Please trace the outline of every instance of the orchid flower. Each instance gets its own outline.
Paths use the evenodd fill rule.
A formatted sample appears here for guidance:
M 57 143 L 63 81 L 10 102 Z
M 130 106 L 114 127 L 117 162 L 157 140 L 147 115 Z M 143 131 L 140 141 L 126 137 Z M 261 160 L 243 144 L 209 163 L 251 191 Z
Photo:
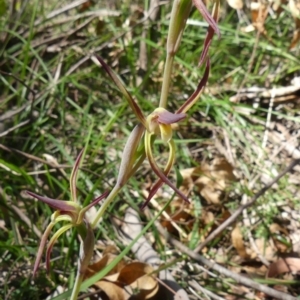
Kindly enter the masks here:
M 203 14 L 205 18 L 210 24 L 203 51 L 200 60 L 206 60 L 206 65 L 204 75 L 195 91 L 175 113 L 170 112 L 161 105 L 145 118 L 141 109 L 118 77 L 108 65 L 104 61 L 101 57 L 96 56 L 97 59 L 108 74 L 122 93 L 142 126 L 135 129 L 129 138 L 124 150 L 118 180 L 118 184 L 121 186 L 129 179 L 146 157 L 148 160 L 152 169 L 159 178 L 153 186 L 143 207 L 148 203 L 163 183 L 169 185 L 184 201 L 189 202 L 187 198 L 167 177 L 175 161 L 175 144 L 172 138 L 172 124 L 176 123 L 182 120 L 186 117 L 186 112 L 195 104 L 208 80 L 210 65 L 209 60 L 206 55 L 214 32 L 218 30 L 216 23 L 218 15 L 219 0 L 217 1 L 213 12 L 213 17 L 210 16 L 204 5 L 201 1 L 193 1 L 196 6 Z M 167 45 L 167 52 L 173 55 L 177 52 L 182 33 L 191 7 L 192 2 L 187 0 L 175 0 L 173 7 L 170 27 Z M 158 166 L 153 155 L 152 149 L 153 139 L 159 135 L 163 142 L 167 144 L 169 148 L 169 158 L 163 172 Z M 136 152 L 143 135 L 144 137 L 144 153 L 140 154 L 140 159 L 136 163 Z
M 124 96 L 139 122 L 132 131 L 127 141 L 123 151 L 121 163 L 116 184 L 98 211 L 96 216 L 92 223 L 93 228 L 97 225 L 99 221 L 104 214 L 108 206 L 133 174 L 134 174 L 141 164 L 147 158 L 153 170 L 159 178 L 154 184 L 150 191 L 147 199 L 142 208 L 144 208 L 164 182 L 168 185 L 183 199 L 187 202 L 189 202 L 186 196 L 169 180 L 168 176 L 175 161 L 175 144 L 172 138 L 172 124 L 176 123 L 182 120 L 186 117 L 186 112 L 195 104 L 208 80 L 210 65 L 209 59 L 206 58 L 209 47 L 214 33 L 220 34 L 217 24 L 219 9 L 219 0 L 215 0 L 212 17 L 201 0 L 174 0 L 171 16 L 167 44 L 167 56 L 164 71 L 162 89 L 160 102 L 158 107 L 146 117 L 137 103 L 119 78 L 100 56 L 96 55 L 92 57 L 93 61 L 97 64 L 102 66 L 107 73 Z M 174 57 L 178 50 L 185 25 L 191 9 L 193 2 L 209 25 L 202 52 L 199 65 L 206 61 L 204 75 L 194 92 L 175 113 L 170 112 L 166 109 L 167 99 L 171 77 L 171 70 Z M 169 158 L 163 171 L 158 166 L 153 155 L 152 148 L 154 141 L 157 136 L 161 137 L 162 141 L 168 144 L 169 150 Z M 145 143 L 140 143 L 143 137 Z
M 84 150 L 82 150 L 77 158 L 70 177 L 70 186 L 71 200 L 67 201 L 54 199 L 38 195 L 27 190 L 27 194 L 45 203 L 57 211 L 52 214 L 50 223 L 47 227 L 42 237 L 39 247 L 33 271 L 33 276 L 35 276 L 41 260 L 44 248 L 45 248 L 50 233 L 55 225 L 60 222 L 66 222 L 61 228 L 57 230 L 51 238 L 47 246 L 46 253 L 46 267 L 48 271 L 50 268 L 50 255 L 54 245 L 58 238 L 65 232 L 71 228 L 76 227 L 78 228 L 81 238 L 84 243 L 89 243 L 92 252 L 94 245 L 90 245 L 91 238 L 90 237 L 91 227 L 85 218 L 85 212 L 107 196 L 107 192 L 93 200 L 90 204 L 82 208 L 77 199 L 77 192 L 76 185 L 80 163 Z M 85 259 L 85 263 L 90 259 Z
M 164 108 L 160 107 L 156 108 L 152 113 L 145 118 L 141 110 L 133 98 L 124 86 L 118 77 L 104 61 L 101 57 L 97 56 L 97 58 L 103 67 L 123 93 L 131 107 L 134 107 L 134 111 L 136 116 L 142 125 L 136 128 L 130 136 L 123 152 L 121 165 L 118 178 L 119 185 L 123 185 L 130 178 L 133 173 L 141 163 L 146 156 L 152 169 L 160 179 L 153 185 L 153 186 L 143 207 L 148 203 L 162 184 L 165 183 L 171 187 L 181 198 L 187 202 L 189 202 L 187 198 L 167 177 L 175 161 L 175 144 L 172 138 L 172 128 L 171 124 L 177 123 L 186 117 L 185 113 L 198 99 L 208 79 L 209 71 L 209 60 L 207 60 L 205 72 L 203 77 L 195 91 L 175 113 L 170 112 Z M 161 171 L 154 158 L 152 150 L 152 136 L 160 136 L 163 142 L 167 143 L 170 151 L 168 161 L 163 172 Z M 140 141 L 142 138 L 144 134 L 144 147 L 145 155 L 141 154 L 142 160 L 134 165 L 136 159 L 134 156 Z

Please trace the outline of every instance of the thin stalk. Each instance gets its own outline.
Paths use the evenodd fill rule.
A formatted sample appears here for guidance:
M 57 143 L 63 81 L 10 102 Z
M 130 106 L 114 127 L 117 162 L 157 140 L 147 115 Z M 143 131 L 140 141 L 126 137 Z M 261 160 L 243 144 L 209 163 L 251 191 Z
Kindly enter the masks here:
M 109 205 L 114 199 L 121 190 L 130 177 L 133 175 L 144 160 L 145 159 L 145 155 L 142 155 L 140 159 L 138 161 L 133 168 L 130 173 L 130 175 L 124 184 L 124 185 L 121 186 L 117 184 L 110 193 L 103 203 L 99 209 L 95 218 L 91 224 L 91 227 L 94 228 L 96 227 L 99 221 L 104 214 Z
M 77 300 L 79 292 L 80 292 L 81 285 L 84 277 L 84 274 L 80 274 L 82 273 L 78 271 L 77 273 L 75 282 L 73 287 L 72 292 L 70 299 L 71 300 Z
M 86 237 L 87 233 L 87 229 L 84 224 L 85 223 L 82 223 L 80 224 L 76 227 L 77 231 L 83 241 Z
M 96 227 L 99 221 L 104 214 L 106 210 L 109 205 L 114 199 L 121 190 L 123 186 L 115 185 L 114 187 L 101 206 L 98 211 L 95 218 L 91 224 L 91 227 L 94 228 Z
M 78 266 L 77 273 L 74 285 L 72 291 L 71 300 L 77 300 L 78 294 L 81 288 L 81 285 L 87 270 L 88 266 L 93 255 L 95 240 L 93 231 L 89 223 L 85 221 L 78 225 L 78 234 L 79 232 L 81 242 L 78 262 Z
M 127 175 L 124 182 L 123 181 L 121 185 L 117 183 L 104 201 L 102 205 L 99 209 L 95 218 L 91 224 L 91 227 L 94 228 L 96 227 L 100 219 L 104 214 L 107 208 L 121 190 L 123 187 L 127 182 L 135 173 L 145 159 L 145 153 L 141 154 L 136 163 L 131 170 Z
M 171 80 L 171 76 L 174 58 L 175 53 L 174 52 L 168 53 L 167 54 L 166 60 L 164 68 L 163 81 L 160 100 L 159 106 L 165 108 L 166 108 L 167 104 L 167 100 L 169 92 L 170 84 Z

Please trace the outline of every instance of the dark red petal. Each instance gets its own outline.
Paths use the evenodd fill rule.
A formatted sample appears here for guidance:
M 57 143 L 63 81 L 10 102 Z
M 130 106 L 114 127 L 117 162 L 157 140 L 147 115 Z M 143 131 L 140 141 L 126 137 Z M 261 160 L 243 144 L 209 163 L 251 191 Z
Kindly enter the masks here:
M 163 173 L 166 177 L 169 174 L 175 161 L 175 145 L 174 141 L 170 141 L 169 144 L 170 151 L 169 154 L 169 158 L 164 170 Z M 141 209 L 144 209 L 152 198 L 156 193 L 159 188 L 163 185 L 163 181 L 159 178 L 155 183 L 151 189 L 145 203 L 142 205 Z
M 51 254 L 54 244 L 53 242 L 51 245 L 50 244 L 46 251 L 46 268 L 48 274 L 50 270 L 50 264 Z
M 84 149 L 82 149 L 79 154 L 75 162 L 70 178 L 70 184 L 71 200 L 75 202 L 77 202 L 76 191 L 77 191 L 76 184 L 77 180 L 78 170 L 80 166 L 80 162 L 84 151 Z
M 196 7 L 207 22 L 214 31 L 218 36 L 220 39 L 220 31 L 216 22 L 212 16 L 211 16 L 202 0 L 193 0 L 193 2 Z
M 209 26 L 204 43 L 203 51 L 202 52 L 199 61 L 198 66 L 202 65 L 202 64 L 205 60 L 206 57 L 215 32 L 215 28 L 214 28 L 211 26 Z M 219 3 L 216 3 L 215 9 L 214 9 L 212 18 L 217 22 L 219 13 Z
M 126 99 L 131 108 L 138 119 L 144 126 L 146 129 L 147 127 L 147 123 L 145 118 L 140 108 L 129 92 L 127 90 L 121 81 L 118 77 L 113 71 L 105 62 L 100 56 L 96 55 L 95 56 L 100 63 L 104 69 L 114 82 Z
M 35 198 L 45 203 L 49 206 L 57 210 L 66 212 L 70 212 L 72 213 L 77 211 L 75 207 L 69 204 L 69 201 L 67 201 L 59 200 L 41 196 L 29 191 L 26 191 L 26 193 Z
M 166 110 L 157 113 L 158 116 L 157 121 L 158 123 L 165 124 L 169 124 L 176 123 L 180 121 L 186 117 L 186 114 L 184 113 L 177 113 L 175 114 L 170 112 Z
M 148 160 L 152 169 L 158 177 L 178 194 L 182 199 L 188 203 L 190 203 L 187 197 L 178 189 L 158 167 L 154 159 L 153 158 L 148 156 Z
M 146 207 L 151 200 L 158 190 L 163 184 L 163 181 L 160 179 L 158 179 L 153 186 L 150 191 L 148 196 L 146 200 L 141 207 L 142 210 Z
M 106 198 L 109 193 L 109 191 L 104 192 L 102 195 L 101 195 L 93 200 L 90 204 L 86 206 L 88 209 L 92 207 L 98 203 L 105 198 Z
M 207 59 L 206 66 L 204 75 L 203 76 L 203 77 L 199 83 L 196 90 L 194 92 L 185 102 L 177 111 L 176 114 L 178 113 L 186 112 L 190 107 L 193 103 L 194 99 L 198 97 L 198 96 L 202 91 L 202 90 L 205 86 L 208 80 L 210 69 L 210 62 L 208 58 Z
M 50 223 L 46 229 L 41 239 L 37 254 L 33 270 L 33 276 L 34 278 L 36 274 L 39 267 L 43 252 L 47 242 L 48 237 L 54 225 L 54 223 Z
M 210 45 L 211 44 L 214 33 L 214 31 L 210 29 L 212 28 L 210 27 L 209 26 L 208 30 L 204 43 L 203 51 L 202 52 L 199 61 L 198 66 L 201 66 L 203 63 L 207 55 Z

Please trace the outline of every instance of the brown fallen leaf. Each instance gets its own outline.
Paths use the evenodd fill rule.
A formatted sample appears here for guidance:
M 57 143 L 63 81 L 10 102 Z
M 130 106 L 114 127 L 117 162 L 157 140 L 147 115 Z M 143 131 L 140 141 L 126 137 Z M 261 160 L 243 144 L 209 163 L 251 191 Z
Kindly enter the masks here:
M 117 284 L 116 283 L 104 280 L 102 280 L 95 283 L 95 285 L 103 291 L 109 300 L 128 300 L 130 297 L 130 291 L 124 289 L 124 287 Z
M 300 39 L 300 18 L 299 20 L 300 14 L 300 5 L 299 1 L 293 0 L 289 0 L 289 7 L 290 11 L 295 23 L 295 28 L 293 33 L 293 37 L 289 48 L 290 50 L 296 47 L 296 46 Z
M 179 237 L 180 236 L 182 235 L 182 232 L 179 232 L 180 228 L 174 225 L 181 225 L 185 227 L 189 231 L 192 229 L 194 221 L 194 217 L 191 211 L 190 206 L 192 205 L 188 205 L 184 203 L 183 203 L 181 199 L 179 200 L 179 199 L 172 202 L 172 203 L 166 211 L 168 215 L 171 218 L 167 218 L 163 215 L 160 221 L 162 226 L 166 228 L 168 232 Z
M 266 276 L 269 277 L 275 277 L 283 273 L 292 272 L 300 272 L 300 258 L 290 257 L 286 257 L 288 258 L 280 258 L 276 261 L 271 264 L 268 271 Z
M 168 269 L 164 269 L 159 272 L 159 280 L 164 284 L 159 284 L 159 289 L 155 295 L 151 300 L 173 299 L 174 292 L 180 294 L 181 300 L 190 300 L 186 292 L 176 282 L 170 271 Z M 122 228 L 119 232 L 125 245 L 129 244 L 142 230 L 141 221 L 138 212 L 131 208 L 127 208 L 125 216 L 124 221 Z M 160 258 L 158 253 L 154 250 L 148 240 L 143 236 L 133 245 L 131 250 L 139 261 L 146 262 L 152 266 L 159 267 L 163 263 Z M 147 208 L 146 211 L 147 214 Z
M 288 1 L 289 0 L 276 0 L 271 2 L 271 7 L 274 12 L 275 12 L 277 17 L 281 14 L 280 13 L 284 10 L 283 5 L 286 5 Z
M 267 272 L 268 268 L 259 261 L 257 260 L 251 260 L 251 259 L 243 263 L 242 266 L 239 271 L 240 272 L 242 271 L 247 273 L 250 277 L 260 276 L 264 277 Z M 235 271 L 238 271 L 236 270 L 232 269 Z
M 243 236 L 240 229 L 240 225 L 238 224 L 236 224 L 235 228 L 232 230 L 231 235 L 232 244 L 233 246 L 237 251 L 240 257 L 244 258 L 245 259 L 249 258 L 249 256 L 246 250 L 243 239 Z
M 80 14 L 81 13 L 87 10 L 95 4 L 94 1 L 87 1 L 83 3 L 79 9 Z
M 293 36 L 291 43 L 289 47 L 290 50 L 294 49 L 300 40 L 300 28 L 299 28 L 295 30 L 294 29 Z
M 92 276 L 97 273 L 103 269 L 113 261 L 117 256 L 117 255 L 109 253 L 106 252 L 100 260 L 94 263 L 89 266 L 87 271 L 85 275 L 86 278 L 88 278 Z M 110 280 L 114 280 L 113 278 L 119 276 L 117 275 L 124 266 L 125 264 L 126 263 L 122 260 L 105 276 L 108 277 L 112 275 L 112 279 L 111 277 Z
M 108 298 L 110 300 L 126 300 L 133 296 L 137 300 L 142 300 L 154 297 L 153 300 L 156 300 L 155 296 L 159 288 L 159 285 L 155 275 L 153 272 L 153 268 L 148 264 L 140 262 L 131 262 L 126 264 L 122 259 L 105 277 L 94 284 L 102 290 Z M 85 275 L 85 278 L 89 278 L 106 267 L 108 265 L 117 257 L 116 252 L 116 248 L 113 246 L 108 246 L 103 252 L 103 257 L 94 264 L 90 265 Z M 133 295 L 133 290 L 139 291 Z
M 252 1 L 250 6 L 251 10 L 251 14 L 252 22 L 255 28 L 266 37 L 267 37 L 267 33 L 264 25 L 265 23 L 265 21 L 268 15 L 269 4 L 262 2 L 258 2 Z
M 205 164 L 195 170 L 194 176 L 197 174 L 201 176 L 195 181 L 195 185 L 199 190 L 200 194 L 204 197 L 209 204 L 220 204 L 222 200 L 222 196 L 225 191 L 227 187 L 229 187 L 230 182 L 234 181 L 235 177 L 233 173 L 233 168 L 228 162 L 225 158 L 215 158 L 210 165 Z
M 153 268 L 149 265 L 141 262 L 132 262 L 123 267 L 118 277 L 118 281 L 123 284 L 126 285 L 130 285 L 132 284 L 141 277 L 142 277 L 153 272 Z M 150 288 L 153 288 L 152 284 Z M 148 289 L 147 287 L 144 288 Z
M 269 229 L 272 235 L 271 236 L 274 243 L 279 252 L 283 253 L 288 251 L 291 250 L 292 244 L 289 234 L 287 230 L 276 223 L 274 223 L 269 226 Z
M 222 199 L 223 192 L 229 187 L 230 182 L 235 181 L 236 179 L 233 173 L 233 168 L 228 162 L 225 158 L 218 157 L 213 160 L 211 164 L 205 163 L 198 167 L 184 170 L 181 173 L 183 180 L 182 188 L 184 192 L 189 191 L 194 187 L 196 187 L 201 195 L 202 195 L 209 204 L 220 204 Z
M 139 291 L 135 296 L 135 298 L 140 299 L 147 299 L 153 297 L 157 293 L 159 286 L 155 276 L 149 274 L 153 273 L 153 268 L 149 265 L 145 263 L 139 262 L 132 262 L 123 267 L 120 272 L 118 278 L 118 282 L 123 284 Z
M 271 239 L 267 240 L 265 238 L 261 237 L 262 238 L 258 238 L 254 241 L 259 253 L 268 261 L 274 261 L 276 258 L 277 253 L 277 249 L 275 247 L 273 242 L 271 242 Z M 251 259 L 255 259 L 257 258 L 257 254 L 252 248 L 250 253 Z

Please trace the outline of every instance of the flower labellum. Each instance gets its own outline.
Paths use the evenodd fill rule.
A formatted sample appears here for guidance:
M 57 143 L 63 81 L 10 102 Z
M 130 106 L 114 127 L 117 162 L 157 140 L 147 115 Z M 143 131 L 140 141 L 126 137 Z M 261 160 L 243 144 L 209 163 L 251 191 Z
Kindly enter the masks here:
M 147 117 L 148 126 L 151 134 L 152 133 L 158 135 L 160 135 L 162 140 L 167 143 L 171 140 L 172 136 L 172 129 L 171 124 L 176 123 L 180 121 L 186 117 L 187 116 L 183 113 L 174 114 L 161 107 L 160 107 L 156 109 Z

